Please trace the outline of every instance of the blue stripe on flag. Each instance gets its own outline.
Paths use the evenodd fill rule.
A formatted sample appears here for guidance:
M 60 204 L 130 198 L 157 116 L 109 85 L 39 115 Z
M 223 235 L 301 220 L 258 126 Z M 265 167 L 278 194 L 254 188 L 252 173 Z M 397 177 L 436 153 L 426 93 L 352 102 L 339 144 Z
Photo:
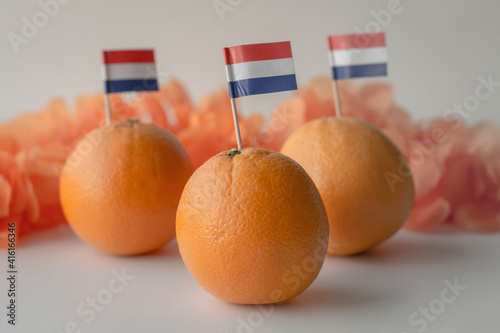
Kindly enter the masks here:
M 337 80 L 362 77 L 385 76 L 387 75 L 387 63 L 380 63 L 378 64 L 357 65 L 345 66 L 334 66 L 332 69 L 333 78 Z
M 105 89 L 106 93 L 122 92 L 131 91 L 154 91 L 158 90 L 158 84 L 157 79 L 139 79 L 135 80 L 105 80 Z
M 268 77 L 262 77 L 228 82 L 229 91 L 231 99 L 250 95 L 262 94 L 292 90 L 297 90 L 296 74 L 285 75 Z

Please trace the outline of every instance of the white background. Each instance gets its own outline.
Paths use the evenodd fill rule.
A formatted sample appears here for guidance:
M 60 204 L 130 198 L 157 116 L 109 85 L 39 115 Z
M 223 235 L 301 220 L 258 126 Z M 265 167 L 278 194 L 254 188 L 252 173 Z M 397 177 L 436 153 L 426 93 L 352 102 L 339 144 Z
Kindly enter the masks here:
M 308 290 L 291 302 L 273 308 L 272 314 L 264 316 L 261 309 L 250 306 L 235 306 L 216 300 L 197 285 L 185 268 L 173 242 L 162 251 L 146 256 L 127 258 L 104 255 L 75 238 L 67 228 L 29 238 L 18 252 L 19 276 L 19 326 L 11 332 L 63 332 L 67 322 L 75 321 L 84 332 L 239 332 L 300 332 L 381 332 L 385 333 L 418 332 L 409 321 L 411 314 L 437 300 L 446 286 L 443 281 L 456 279 L 468 288 L 428 325 L 425 332 L 440 333 L 500 332 L 499 256 L 500 240 L 498 235 L 422 235 L 402 232 L 370 254 L 347 258 L 328 258 L 318 279 Z M 100 92 L 103 87 L 100 73 L 101 49 L 147 47 L 156 48 L 158 70 L 164 82 L 171 74 L 184 82 L 196 101 L 204 94 L 226 84 L 221 47 L 249 43 L 291 40 L 299 84 L 305 84 L 312 77 L 329 74 L 326 38 L 327 34 L 350 33 L 376 21 L 372 13 L 387 9 L 387 1 L 297 1 L 243 0 L 220 19 L 211 1 L 121 1 L 74 0 L 65 5 L 16 53 L 8 39 L 8 33 L 21 34 L 24 16 L 31 21 L 41 8 L 37 1 L 1 0 L 0 8 L 0 120 L 8 119 L 24 111 L 41 109 L 53 96 L 62 96 L 72 105 L 76 94 Z M 474 93 L 479 76 L 493 75 L 494 81 L 500 81 L 500 1 L 461 1 L 401 0 L 402 9 L 386 26 L 390 75 L 386 80 L 394 85 L 397 102 L 411 112 L 414 118 L 441 117 L 446 110 Z M 88 323 L 74 311 L 78 305 L 106 288 L 114 270 L 123 269 L 136 278 L 92 321 Z M 498 88 L 466 121 L 471 122 L 488 119 L 500 124 L 500 93 Z M 268 113 L 291 93 L 244 98 L 242 111 Z M 0 285 L 0 308 L 4 309 L 6 282 L 2 277 Z M 0 331 L 4 332 L 6 317 L 1 310 Z M 4 251 L 0 257 L 0 271 L 7 262 Z M 239 327 L 242 319 L 251 325 L 250 330 Z
M 25 44 L 18 45 L 19 53 L 15 52 L 7 36 L 11 32 L 21 36 L 24 16 L 30 21 L 42 9 L 36 1 L 1 0 L 0 5 L 0 93 L 0 119 L 7 119 L 23 111 L 41 109 L 53 96 L 64 96 L 71 105 L 77 94 L 102 91 L 101 66 L 101 48 L 155 47 L 158 69 L 164 82 L 170 74 L 183 81 L 196 101 L 206 93 L 226 84 L 222 47 L 250 43 L 291 40 L 298 82 L 305 85 L 311 77 L 329 74 L 326 36 L 330 34 L 351 33 L 378 25 L 374 14 L 387 10 L 389 0 L 352 1 L 242 0 L 220 0 L 238 4 L 222 14 L 222 21 L 213 6 L 213 0 L 161 1 L 157 0 L 125 1 L 72 0 L 60 7 L 58 12 Z M 414 118 L 441 117 L 446 110 L 473 94 L 478 82 L 477 77 L 492 75 L 496 81 L 500 81 L 500 2 L 493 0 L 470 1 L 466 0 L 400 0 L 399 13 L 383 20 L 387 34 L 389 62 L 389 81 L 394 85 L 397 102 L 411 112 Z M 268 114 L 278 103 L 291 96 L 291 92 L 244 98 L 241 112 L 248 114 L 256 111 Z M 500 87 L 481 106 L 465 120 L 471 122 L 488 119 L 500 124 Z

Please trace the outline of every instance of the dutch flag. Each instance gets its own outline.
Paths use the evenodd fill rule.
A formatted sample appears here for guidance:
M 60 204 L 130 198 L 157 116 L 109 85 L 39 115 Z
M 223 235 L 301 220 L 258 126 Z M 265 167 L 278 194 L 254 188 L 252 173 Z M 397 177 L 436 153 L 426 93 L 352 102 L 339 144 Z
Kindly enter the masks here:
M 103 51 L 103 77 L 105 81 L 105 89 L 106 93 L 124 92 L 133 91 L 153 91 L 158 90 L 158 86 L 156 69 L 154 55 L 154 50 L 116 50 L 112 51 Z
M 385 38 L 385 34 L 383 33 L 342 35 L 328 36 L 329 46 L 329 58 L 332 69 L 333 79 L 338 80 L 363 77 L 383 76 L 387 76 L 387 54 Z
M 297 85 L 290 41 L 282 42 L 255 44 L 243 45 L 226 48 L 224 48 L 224 52 L 229 91 L 231 99 L 250 95 L 262 94 L 292 90 L 297 90 Z

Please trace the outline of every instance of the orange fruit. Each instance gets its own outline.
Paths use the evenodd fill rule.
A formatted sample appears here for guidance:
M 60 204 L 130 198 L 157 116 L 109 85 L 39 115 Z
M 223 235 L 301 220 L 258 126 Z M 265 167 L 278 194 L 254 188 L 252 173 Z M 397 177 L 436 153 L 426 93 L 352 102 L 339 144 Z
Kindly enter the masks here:
M 321 118 L 307 123 L 294 132 L 283 145 L 281 152 L 297 161 L 308 173 L 314 181 L 320 192 L 328 214 L 330 230 L 328 253 L 334 255 L 349 255 L 359 253 L 371 248 L 390 237 L 401 227 L 408 217 L 413 206 L 414 194 L 414 186 L 407 162 L 393 143 L 380 131 L 366 122 L 357 119 L 340 117 L 342 118 Z
M 145 253 L 161 247 L 175 237 L 175 218 L 178 202 L 184 186 L 193 171 L 192 165 L 186 152 L 174 135 L 152 124 L 143 124 L 130 120 L 94 130 L 81 140 L 70 155 L 62 171 L 60 183 L 60 195 L 62 208 L 71 227 L 79 237 L 96 248 L 112 254 L 129 255 Z
M 287 156 L 262 148 L 245 148 L 240 151 L 223 152 L 211 158 L 196 170 L 186 185 L 181 198 L 177 214 L 177 240 L 182 259 L 195 280 L 207 291 L 216 297 L 229 302 L 243 304 L 260 304 L 282 302 L 299 294 L 313 282 L 318 274 L 325 258 L 328 239 L 328 224 L 326 212 L 319 193 L 313 182 L 301 166 Z

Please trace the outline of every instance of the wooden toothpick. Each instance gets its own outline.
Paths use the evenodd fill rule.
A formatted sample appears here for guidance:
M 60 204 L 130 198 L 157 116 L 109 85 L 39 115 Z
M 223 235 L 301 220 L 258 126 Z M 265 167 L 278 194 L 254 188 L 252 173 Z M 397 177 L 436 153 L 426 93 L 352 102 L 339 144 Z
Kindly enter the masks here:
M 342 115 L 340 100 L 340 96 L 338 86 L 337 81 L 334 77 L 333 82 L 333 91 L 335 107 L 335 112 L 337 117 L 341 117 Z
M 107 93 L 105 93 L 105 109 L 106 123 L 108 126 L 111 125 L 112 120 L 111 115 L 110 102 L 109 98 L 109 94 Z
M 236 136 L 237 142 L 238 150 L 241 150 L 242 148 L 241 137 L 240 131 L 238 118 L 235 100 L 235 98 L 230 98 L 231 102 L 232 111 L 235 129 Z

